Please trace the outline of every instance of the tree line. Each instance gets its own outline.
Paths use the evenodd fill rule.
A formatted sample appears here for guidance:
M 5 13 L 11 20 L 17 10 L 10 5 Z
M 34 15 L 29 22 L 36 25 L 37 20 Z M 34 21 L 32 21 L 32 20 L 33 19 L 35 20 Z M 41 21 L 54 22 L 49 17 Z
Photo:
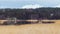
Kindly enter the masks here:
M 60 19 L 60 8 L 43 8 L 31 9 L 13 9 L 8 8 L 4 9 L 0 9 L 0 19 L 6 19 L 8 17 L 17 17 L 15 18 L 25 20 L 28 19 Z

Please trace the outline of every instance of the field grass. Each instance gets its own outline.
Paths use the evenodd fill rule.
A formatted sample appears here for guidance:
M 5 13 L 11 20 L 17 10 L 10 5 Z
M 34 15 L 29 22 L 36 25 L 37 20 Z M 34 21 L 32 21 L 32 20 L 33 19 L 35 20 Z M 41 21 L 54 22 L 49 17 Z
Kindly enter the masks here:
M 60 34 L 60 20 L 53 20 L 56 22 L 53 24 L 31 24 L 19 25 L 0 25 L 0 34 Z
M 60 34 L 60 24 L 27 24 L 25 25 L 15 25 L 17 26 L 13 25 L 5 26 L 0 26 L 0 34 Z

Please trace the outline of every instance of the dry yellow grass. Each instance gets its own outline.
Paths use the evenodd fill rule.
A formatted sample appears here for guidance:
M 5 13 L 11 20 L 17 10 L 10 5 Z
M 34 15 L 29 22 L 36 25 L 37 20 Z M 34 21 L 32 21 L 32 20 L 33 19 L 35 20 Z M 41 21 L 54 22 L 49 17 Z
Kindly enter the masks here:
M 16 25 L 4 26 L 0 26 L 0 34 L 60 34 L 60 24 L 27 24 L 25 25 L 18 25 L 14 26 Z
M 32 24 L 20 25 L 16 25 L 15 27 L 15 25 L 3 26 L 5 25 L 0 25 L 0 34 L 60 34 L 60 20 L 51 20 L 55 22 L 56 23 L 51 24 Z M 3 22 L 2 20 L 1 22 Z

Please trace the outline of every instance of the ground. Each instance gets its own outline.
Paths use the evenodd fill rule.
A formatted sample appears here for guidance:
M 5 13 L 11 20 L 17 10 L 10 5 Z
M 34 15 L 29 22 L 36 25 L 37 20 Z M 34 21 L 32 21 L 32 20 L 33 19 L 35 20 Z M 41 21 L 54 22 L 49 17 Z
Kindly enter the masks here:
M 23 25 L 12 25 L 6 26 L 8 25 L 4 26 L 5 25 L 2 26 L 1 24 L 0 29 L 0 34 L 60 34 L 60 24 L 27 24 Z

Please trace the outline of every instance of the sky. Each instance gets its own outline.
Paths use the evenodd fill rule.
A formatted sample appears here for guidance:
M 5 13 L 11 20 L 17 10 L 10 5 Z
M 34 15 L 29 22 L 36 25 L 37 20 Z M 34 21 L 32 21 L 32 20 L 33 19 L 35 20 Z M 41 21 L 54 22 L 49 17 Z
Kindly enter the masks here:
M 33 7 L 33 8 L 40 7 L 60 7 L 60 0 L 0 0 L 0 8 L 23 8 L 30 7 L 28 8 Z

